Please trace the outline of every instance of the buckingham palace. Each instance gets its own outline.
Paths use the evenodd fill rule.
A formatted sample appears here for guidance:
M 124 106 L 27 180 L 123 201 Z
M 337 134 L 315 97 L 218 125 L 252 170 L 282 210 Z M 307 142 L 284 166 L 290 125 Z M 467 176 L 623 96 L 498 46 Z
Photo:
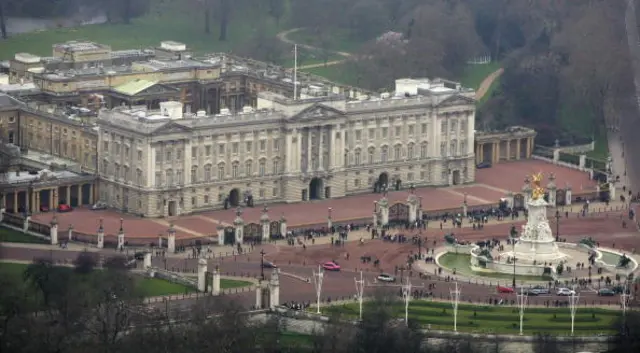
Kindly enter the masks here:
M 235 206 L 249 199 L 258 202 L 297 202 L 316 199 L 333 198 L 385 189 L 391 190 L 415 186 L 444 186 L 473 182 L 475 170 L 474 143 L 475 108 L 474 91 L 443 79 L 398 79 L 394 92 L 352 99 L 342 95 L 303 89 L 295 99 L 267 91 L 258 93 L 257 104 L 233 111 L 224 108 L 214 115 L 201 111 L 191 112 L 178 101 L 161 102 L 159 110 L 130 106 L 101 111 L 98 118 L 98 166 L 100 178 L 100 198 L 111 207 L 150 217 L 172 216 L 205 210 Z

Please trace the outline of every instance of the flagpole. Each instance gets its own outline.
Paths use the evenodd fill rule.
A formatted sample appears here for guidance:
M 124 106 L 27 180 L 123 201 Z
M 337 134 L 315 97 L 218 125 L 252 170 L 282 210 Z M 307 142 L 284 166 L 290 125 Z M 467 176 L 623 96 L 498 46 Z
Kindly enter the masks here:
M 294 69 L 293 74 L 294 88 L 294 92 L 293 99 L 296 100 L 297 98 L 297 44 L 294 44 Z

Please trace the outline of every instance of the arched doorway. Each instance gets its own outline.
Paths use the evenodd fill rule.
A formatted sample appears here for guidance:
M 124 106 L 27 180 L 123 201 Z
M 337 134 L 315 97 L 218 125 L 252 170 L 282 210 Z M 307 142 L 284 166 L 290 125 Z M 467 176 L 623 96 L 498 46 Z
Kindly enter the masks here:
M 379 191 L 386 187 L 387 189 L 389 186 L 389 178 L 388 173 L 384 172 L 379 175 L 377 183 Z
M 312 200 L 320 199 L 322 194 L 323 188 L 323 184 L 322 179 L 318 178 L 314 178 L 310 181 L 309 186 L 309 199 Z
M 168 204 L 168 216 L 170 217 L 177 216 L 177 202 L 175 201 L 169 201 Z
M 235 207 L 239 206 L 240 200 L 240 191 L 236 188 L 235 188 L 231 190 L 228 197 L 229 206 L 234 207 Z
M 454 170 L 452 173 L 452 181 L 453 185 L 457 185 L 461 184 L 461 172 L 458 170 Z

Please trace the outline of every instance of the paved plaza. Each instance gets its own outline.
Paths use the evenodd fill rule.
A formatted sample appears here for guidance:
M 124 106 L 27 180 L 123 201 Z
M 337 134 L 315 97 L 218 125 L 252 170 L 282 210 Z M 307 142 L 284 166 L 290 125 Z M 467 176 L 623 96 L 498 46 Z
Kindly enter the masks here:
M 427 213 L 439 210 L 450 210 L 462 207 L 466 195 L 468 206 L 494 205 L 509 192 L 519 193 L 522 187 L 525 175 L 541 172 L 545 174 L 554 173 L 556 177 L 556 184 L 560 187 L 571 185 L 575 194 L 593 191 L 596 184 L 589 179 L 588 173 L 536 160 L 528 160 L 498 164 L 490 168 L 476 170 L 476 184 L 441 188 L 421 188 L 414 191 L 422 200 L 423 210 Z M 167 219 L 148 219 L 127 215 L 122 215 L 113 211 L 92 211 L 84 209 L 77 209 L 70 213 L 56 214 L 61 230 L 66 230 L 71 223 L 76 231 L 90 236 L 96 234 L 101 217 L 107 238 L 114 238 L 119 230 L 121 217 L 123 221 L 125 237 L 140 242 L 146 239 L 153 241 L 157 239 L 159 234 L 165 235 L 173 222 L 178 240 L 213 237 L 217 235 L 217 227 L 230 225 L 235 218 L 235 209 L 221 210 Z M 326 225 L 329 206 L 332 210 L 332 219 L 334 223 L 349 222 L 367 222 L 371 220 L 375 201 L 381 198 L 380 194 L 371 193 L 338 199 L 320 200 L 294 204 L 276 204 L 268 206 L 268 214 L 272 220 L 277 220 L 284 215 L 290 228 L 318 227 Z M 243 208 L 242 217 L 246 223 L 258 223 L 262 212 L 262 206 L 258 202 L 254 208 Z M 389 192 L 390 204 L 407 202 L 408 190 Z M 49 223 L 53 217 L 52 213 L 34 215 L 32 219 L 38 222 Z

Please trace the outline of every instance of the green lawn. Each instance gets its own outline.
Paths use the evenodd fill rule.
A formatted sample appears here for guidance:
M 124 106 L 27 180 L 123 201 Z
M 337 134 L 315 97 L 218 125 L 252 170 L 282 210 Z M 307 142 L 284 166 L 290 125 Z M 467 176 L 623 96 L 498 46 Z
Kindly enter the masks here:
M 588 153 L 587 156 L 591 158 L 598 159 L 604 161 L 606 161 L 609 156 L 609 150 L 607 133 L 605 127 L 601 127 L 603 128 L 598 129 L 595 138 L 595 146 L 594 150 Z
M 508 334 L 517 334 L 519 330 L 519 313 L 518 308 L 501 306 L 485 306 L 460 304 L 458 308 L 457 325 L 458 331 L 467 332 L 478 332 Z M 569 308 L 526 308 L 524 318 L 524 333 L 530 335 L 540 332 L 558 335 L 569 335 L 571 322 Z M 418 321 L 421 326 L 431 325 L 431 329 L 448 330 L 453 330 L 453 309 L 451 304 L 447 302 L 420 301 L 411 301 L 409 308 L 409 319 Z M 576 335 L 588 335 L 602 333 L 613 333 L 615 324 L 620 317 L 620 312 L 616 311 L 592 308 L 579 308 L 576 313 L 575 322 L 575 329 Z M 356 303 L 340 305 L 323 308 L 323 314 L 340 314 L 352 318 L 357 317 L 358 307 Z M 404 304 L 398 304 L 392 307 L 394 315 L 402 318 L 404 314 Z M 373 303 L 368 303 L 363 307 L 363 312 L 372 307 Z
M 2 227 L 0 227 L 0 242 L 25 243 L 42 244 L 49 243 L 44 239 L 40 238 L 26 234 L 22 232 L 13 229 Z
M 442 266 L 450 270 L 455 269 L 457 274 L 471 276 L 485 277 L 487 282 L 492 280 L 495 282 L 501 280 L 503 281 L 512 279 L 513 277 L 511 274 L 475 272 L 470 269 L 470 255 L 466 254 L 446 253 L 439 258 L 439 261 Z M 545 281 L 550 280 L 549 278 L 540 276 L 516 276 L 516 280 L 523 281 Z
M 238 288 L 250 286 L 253 284 L 250 282 L 241 280 L 225 279 L 221 279 L 220 281 L 220 285 L 221 289 Z
M 478 89 L 483 80 L 492 73 L 499 69 L 502 65 L 498 62 L 492 62 L 488 64 L 468 65 L 459 79 L 461 84 L 465 87 L 473 88 L 474 89 Z
M 346 64 L 338 64 L 334 65 L 312 68 L 308 69 L 304 69 L 303 71 L 326 78 L 327 79 L 334 82 L 357 87 L 359 84 L 359 80 L 357 76 L 353 71 L 354 70 L 349 70 L 349 66 Z
M 163 40 L 171 40 L 183 42 L 197 53 L 208 52 L 229 51 L 246 44 L 259 30 L 268 36 L 275 36 L 288 22 L 285 17 L 280 21 L 281 27 L 273 19 L 263 14 L 261 9 L 234 12 L 228 30 L 228 38 L 225 42 L 218 41 L 219 27 L 216 20 L 211 22 L 211 34 L 205 34 L 202 13 L 178 0 L 152 0 L 151 9 L 147 15 L 133 20 L 131 24 L 112 24 L 92 25 L 75 28 L 65 28 L 18 35 L 5 40 L 0 41 L 0 60 L 11 59 L 16 52 L 27 52 L 38 55 L 47 56 L 52 55 L 52 45 L 70 40 L 88 40 L 111 45 L 114 50 L 124 49 L 145 48 L 156 46 Z

